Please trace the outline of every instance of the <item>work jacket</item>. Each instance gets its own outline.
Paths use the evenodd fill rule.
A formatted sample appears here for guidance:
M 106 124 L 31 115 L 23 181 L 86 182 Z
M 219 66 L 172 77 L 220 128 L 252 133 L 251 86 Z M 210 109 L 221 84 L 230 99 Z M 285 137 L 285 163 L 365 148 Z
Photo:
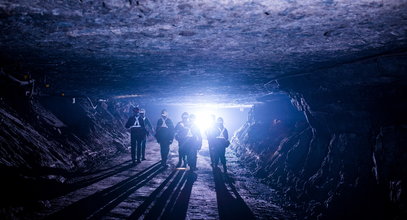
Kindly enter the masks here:
M 157 122 L 156 133 L 155 137 L 156 137 L 158 143 L 167 143 L 171 144 L 174 138 L 174 126 L 172 120 L 168 118 L 160 118 Z
M 211 140 L 215 146 L 216 147 L 228 147 L 230 143 L 228 139 L 228 130 L 224 127 L 222 126 L 221 128 L 217 126 L 216 126 L 211 129 L 211 131 L 210 136 Z
M 145 127 L 145 123 L 142 117 L 138 116 L 131 116 L 126 123 L 125 126 L 128 129 L 130 129 L 131 137 L 134 138 L 145 138 L 146 134 L 147 136 L 147 131 Z

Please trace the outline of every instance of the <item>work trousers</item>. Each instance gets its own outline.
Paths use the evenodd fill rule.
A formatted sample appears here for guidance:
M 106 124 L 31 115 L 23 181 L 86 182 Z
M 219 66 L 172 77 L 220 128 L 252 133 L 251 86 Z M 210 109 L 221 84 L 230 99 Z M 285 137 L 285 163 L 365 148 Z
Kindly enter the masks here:
M 160 143 L 161 160 L 161 164 L 164 165 L 168 164 L 167 163 L 168 156 L 170 147 L 170 143 L 166 142 L 164 143 Z
M 136 137 L 132 137 L 131 140 L 131 157 L 133 162 L 135 162 L 135 160 L 139 161 L 141 160 L 142 142 L 145 141 L 145 138 Z
M 208 141 L 209 155 L 210 155 L 211 165 L 214 165 L 215 159 L 214 160 L 215 156 L 215 152 L 214 145 L 213 143 Z
M 187 158 L 188 164 L 191 169 L 195 169 L 197 164 L 197 149 L 191 149 L 188 151 Z
M 179 142 L 178 154 L 179 156 L 178 166 L 182 166 L 181 165 L 183 161 L 184 165 L 186 165 L 187 161 L 186 162 L 187 158 L 187 149 L 185 143 L 186 142 Z
M 214 165 L 217 166 L 219 162 L 220 159 L 221 164 L 226 165 L 225 149 L 226 148 L 222 146 L 218 146 L 213 150 L 215 150 L 214 157 Z
M 218 138 L 214 140 L 214 165 L 217 166 L 220 159 L 221 163 L 225 166 L 226 165 L 225 150 L 227 145 L 226 144 L 226 140 L 224 139 Z

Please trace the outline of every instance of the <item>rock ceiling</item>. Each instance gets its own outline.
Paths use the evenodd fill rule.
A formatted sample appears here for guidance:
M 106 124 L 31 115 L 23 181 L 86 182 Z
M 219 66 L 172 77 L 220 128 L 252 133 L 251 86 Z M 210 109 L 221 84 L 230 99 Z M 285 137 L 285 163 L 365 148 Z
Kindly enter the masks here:
M 263 85 L 275 77 L 313 70 L 380 54 L 403 50 L 407 47 L 407 2 L 403 0 L 362 0 L 358 1 L 340 0 L 169 0 L 1 0 L 0 5 L 0 45 L 2 65 L 12 62 L 18 62 L 39 78 L 48 80 L 55 91 L 64 91 L 68 93 L 105 97 L 134 94 L 144 97 L 175 101 L 188 99 L 205 101 L 249 103 L 268 92 Z

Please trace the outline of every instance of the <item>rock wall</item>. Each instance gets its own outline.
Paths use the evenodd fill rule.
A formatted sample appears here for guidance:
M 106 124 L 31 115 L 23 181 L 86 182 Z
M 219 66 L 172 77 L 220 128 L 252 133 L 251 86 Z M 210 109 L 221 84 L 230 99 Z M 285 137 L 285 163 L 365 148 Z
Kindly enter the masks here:
M 342 65 L 308 74 L 303 74 L 276 80 L 273 87 L 284 91 L 288 94 L 294 107 L 304 114 L 307 123 L 287 113 L 284 120 L 281 115 L 272 115 L 276 101 L 266 101 L 260 111 L 258 105 L 254 107 L 248 121 L 235 136 L 234 148 L 242 158 L 252 167 L 255 174 L 274 187 L 280 189 L 293 206 L 303 211 L 302 216 L 311 219 L 403 219 L 407 216 L 407 201 L 406 197 L 407 183 L 407 153 L 406 147 L 407 118 L 405 114 L 407 108 L 406 97 L 407 91 L 406 82 L 407 64 L 405 55 L 395 55 L 370 59 Z M 263 117 L 267 113 L 270 117 Z
M 72 98 L 48 96 L 50 97 L 35 97 L 31 100 L 19 100 L 17 105 L 24 106 L 23 109 L 16 108 L 5 99 L 0 100 L 0 115 L 2 123 L 0 134 L 0 142 L 1 146 L 0 163 L 3 167 L 14 167 L 31 169 L 52 168 L 58 168 L 66 170 L 73 171 L 86 168 L 94 163 L 100 162 L 118 153 L 126 150 L 125 143 L 128 134 L 124 129 L 122 125 L 123 121 L 116 110 L 111 106 L 111 103 L 99 103 L 95 109 L 86 98 L 76 98 L 74 103 L 72 103 Z M 20 102 L 28 102 L 23 104 Z
M 0 201 L 0 215 L 4 214 L 8 216 L 15 211 L 22 212 L 15 208 L 21 205 L 57 195 L 59 189 L 63 188 L 66 179 L 78 172 L 82 172 L 92 170 L 108 160 L 128 150 L 129 134 L 125 129 L 123 123 L 126 119 L 124 115 L 129 106 L 118 102 L 101 100 L 92 102 L 88 97 L 71 97 L 61 94 L 56 95 L 30 94 L 30 89 L 0 76 L 0 170 L 2 174 L 2 186 L 0 190 L 2 197 Z

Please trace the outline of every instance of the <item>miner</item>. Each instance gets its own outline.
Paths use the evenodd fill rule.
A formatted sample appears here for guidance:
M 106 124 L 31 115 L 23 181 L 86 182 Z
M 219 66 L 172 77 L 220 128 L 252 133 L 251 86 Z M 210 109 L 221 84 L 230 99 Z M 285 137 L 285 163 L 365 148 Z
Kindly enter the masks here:
M 196 116 L 192 114 L 189 116 L 190 122 L 188 128 L 187 138 L 186 143 L 188 151 L 187 154 L 187 160 L 191 171 L 193 171 L 197 170 L 197 154 L 200 149 L 201 149 L 202 143 L 202 139 L 199 127 L 195 124 Z
M 142 156 L 141 160 L 146 160 L 145 155 L 145 151 L 146 147 L 147 137 L 148 135 L 154 133 L 153 128 L 149 120 L 146 116 L 146 112 L 145 109 L 140 109 L 140 116 L 144 122 L 145 128 L 146 137 L 142 140 L 141 145 L 141 156 Z
M 187 154 L 188 150 L 187 141 L 188 137 L 186 136 L 189 134 L 190 130 L 189 113 L 185 112 L 181 115 L 182 121 L 178 122 L 175 128 L 175 138 L 178 142 L 179 145 L 178 148 L 179 161 L 178 162 L 177 167 L 182 167 L 180 166 L 186 167 L 187 163 Z
M 169 117 L 168 119 L 168 114 L 167 110 L 163 109 L 161 113 L 161 117 L 157 122 L 156 130 L 156 134 L 155 136 L 157 141 L 160 145 L 161 155 L 161 162 L 162 166 L 167 167 L 168 167 L 167 162 L 167 160 L 169 152 L 170 145 L 172 144 L 174 137 L 174 126 L 172 121 Z
M 218 166 L 219 159 L 223 166 L 223 167 L 225 174 L 227 171 L 225 153 L 226 148 L 230 145 L 230 143 L 228 139 L 228 131 L 224 126 L 223 122 L 223 118 L 219 117 L 216 122 L 216 129 L 213 130 L 214 133 L 211 134 L 214 139 L 213 138 L 214 150 L 214 167 Z
M 146 135 L 146 131 L 144 121 L 140 115 L 140 110 L 137 106 L 133 110 L 133 114 L 129 118 L 124 126 L 128 129 L 130 129 L 131 139 L 131 153 L 132 163 L 135 164 L 137 159 L 137 163 L 140 163 L 141 159 L 141 156 L 142 142 L 145 141 Z

